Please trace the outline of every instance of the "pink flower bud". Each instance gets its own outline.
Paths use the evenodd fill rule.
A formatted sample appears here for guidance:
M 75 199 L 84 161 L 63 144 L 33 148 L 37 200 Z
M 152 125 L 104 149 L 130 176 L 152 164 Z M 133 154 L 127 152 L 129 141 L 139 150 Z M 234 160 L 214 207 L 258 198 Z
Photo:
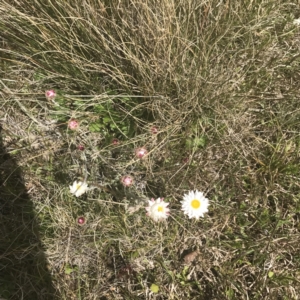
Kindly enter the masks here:
M 48 101 L 49 100 L 54 100 L 56 96 L 56 92 L 53 90 L 47 90 L 45 93 L 45 95 Z
M 84 217 L 79 217 L 77 220 L 78 225 L 84 225 L 85 223 L 86 222 Z
M 158 134 L 158 128 L 154 126 L 153 126 L 150 128 L 150 132 L 155 135 L 156 134 Z
M 77 149 L 78 147 L 78 150 L 83 151 L 84 151 L 85 147 L 82 145 L 78 145 Z
M 71 119 L 68 123 L 68 125 L 69 129 L 74 130 L 76 130 L 79 126 L 79 122 L 77 120 L 73 119 Z
M 114 145 L 117 145 L 121 142 L 116 138 L 115 137 L 112 141 L 113 146 Z
M 125 187 L 129 187 L 129 186 L 133 185 L 134 181 L 133 177 L 129 175 L 126 175 L 121 178 L 121 182 Z
M 184 165 L 185 164 L 189 162 L 190 160 L 190 158 L 189 157 L 185 157 L 183 160 Z
M 147 148 L 142 147 L 141 148 L 137 148 L 135 151 L 135 155 L 139 158 L 141 159 L 149 152 L 145 149 Z

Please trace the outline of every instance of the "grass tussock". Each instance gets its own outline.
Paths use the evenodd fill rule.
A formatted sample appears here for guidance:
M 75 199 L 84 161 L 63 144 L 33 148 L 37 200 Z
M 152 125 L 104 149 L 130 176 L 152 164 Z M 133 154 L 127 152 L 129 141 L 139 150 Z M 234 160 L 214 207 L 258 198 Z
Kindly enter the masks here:
M 300 290 L 299 277 L 299 142 L 299 64 L 300 28 L 292 21 L 300 16 L 297 1 L 203 1 L 199 0 L 125 1 L 51 1 L 3 0 L 0 5 L 1 106 L 0 113 L 2 128 L 1 173 L 1 216 L 4 226 L 1 234 L 0 271 L 0 298 L 11 299 L 259 299 L 299 299 Z M 180 212 L 183 194 L 194 189 L 202 190 L 210 200 L 209 213 L 199 221 L 189 219 Z M 147 199 L 162 197 L 170 204 L 171 216 L 166 223 L 154 223 L 145 214 Z M 86 180 L 92 189 L 78 199 L 70 193 L 69 185 L 75 180 Z M 133 186 L 126 188 L 119 182 L 123 175 L 131 175 L 135 181 Z M 136 159 L 134 150 L 143 146 L 149 151 L 145 159 Z M 45 99 L 45 90 L 54 89 L 58 96 L 53 100 Z M 67 124 L 71 119 L 79 122 L 79 128 L 71 131 Z M 81 227 L 76 220 L 83 216 L 86 222 Z M 22 239 L 17 232 L 25 232 Z

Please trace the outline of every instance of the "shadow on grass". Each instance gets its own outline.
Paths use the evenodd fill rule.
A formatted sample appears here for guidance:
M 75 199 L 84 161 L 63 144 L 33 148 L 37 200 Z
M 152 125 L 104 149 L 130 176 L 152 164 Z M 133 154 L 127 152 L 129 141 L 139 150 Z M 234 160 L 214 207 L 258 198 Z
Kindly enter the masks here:
M 25 300 L 34 300 L 39 299 L 43 300 L 54 299 L 54 290 L 52 284 L 50 275 L 47 269 L 46 261 L 42 246 L 39 239 L 38 225 L 35 219 L 34 208 L 25 188 L 20 169 L 13 158 L 5 151 L 2 141 L 2 131 L 0 126 L 0 299 Z

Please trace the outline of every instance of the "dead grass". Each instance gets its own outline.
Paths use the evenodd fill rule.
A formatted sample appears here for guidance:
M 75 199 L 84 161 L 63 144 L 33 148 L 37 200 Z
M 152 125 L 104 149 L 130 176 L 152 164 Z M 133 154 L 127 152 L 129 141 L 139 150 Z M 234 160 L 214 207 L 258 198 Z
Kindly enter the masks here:
M 299 28 L 292 23 L 300 14 L 296 1 L 225 1 L 94 1 L 4 1 L 0 4 L 1 72 L 2 97 L 1 114 L 5 152 L 10 155 L 21 168 L 28 194 L 37 219 L 37 224 L 55 291 L 53 298 L 64 299 L 299 299 L 300 290 L 299 277 L 299 118 Z M 200 221 L 190 220 L 180 212 L 180 201 L 185 192 L 194 189 L 203 190 L 211 202 L 209 213 Z M 167 223 L 154 224 L 144 214 L 146 199 L 164 197 L 169 201 L 172 214 Z M 71 196 L 68 186 L 75 180 L 86 178 L 93 189 L 79 199 Z M 0 295 L 9 299 L 27 299 L 21 280 L 17 291 L 4 280 Z M 126 189 L 120 184 L 120 177 L 130 173 L 136 180 L 134 187 Z M 145 160 L 134 159 L 134 149 L 144 145 L 150 152 Z M 52 88 L 57 91 L 56 105 L 45 100 L 44 91 Z M 67 129 L 67 122 L 73 118 L 81 122 L 76 132 Z M 2 255 L 0 261 L 5 280 L 8 276 L 6 256 Z M 83 227 L 77 224 L 78 216 L 84 216 L 87 221 Z M 29 299 L 46 299 L 45 295 L 32 293 Z M 150 290 L 152 283 L 160 287 L 157 294 Z M 6 248 L 7 233 L 2 236 L 1 245 Z M 151 134 L 151 126 L 158 127 L 158 135 Z M 112 145 L 112 138 L 119 138 L 119 145 Z M 25 257 L 19 257 L 20 262 L 30 264 Z M 38 276 L 29 279 L 33 287 Z M 85 151 L 78 150 L 78 145 L 84 145 Z

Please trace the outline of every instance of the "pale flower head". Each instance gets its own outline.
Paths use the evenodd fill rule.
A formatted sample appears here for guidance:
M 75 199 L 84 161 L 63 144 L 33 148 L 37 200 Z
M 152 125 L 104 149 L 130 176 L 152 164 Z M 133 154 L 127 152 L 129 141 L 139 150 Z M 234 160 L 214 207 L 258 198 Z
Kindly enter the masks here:
M 136 158 L 137 157 L 141 159 L 148 153 L 147 149 L 143 147 L 139 148 L 138 147 L 135 151 Z
M 199 219 L 199 217 L 203 217 L 204 213 L 208 212 L 209 201 L 208 199 L 204 197 L 203 193 L 197 190 L 195 191 L 191 191 L 187 194 L 184 195 L 182 203 L 182 209 L 184 213 L 184 214 L 188 215 L 189 218 L 194 218 Z
M 152 197 L 152 199 L 147 202 L 149 202 L 149 206 L 146 208 L 147 212 L 147 215 L 155 221 L 157 221 L 155 222 L 165 220 L 168 218 L 170 210 L 167 206 L 170 204 L 165 202 L 164 203 L 163 198 L 159 198 L 155 200 Z
M 76 196 L 77 197 L 78 197 L 85 193 L 88 189 L 88 184 L 85 182 L 78 181 L 80 182 L 74 181 L 73 185 L 68 187 L 70 187 L 70 192 Z
M 79 122 L 77 120 L 73 119 L 71 119 L 68 123 L 68 125 L 69 129 L 74 130 L 76 130 L 79 126 Z
M 53 90 L 47 90 L 45 93 L 45 95 L 48 101 L 49 100 L 54 100 L 56 96 L 56 92 Z

